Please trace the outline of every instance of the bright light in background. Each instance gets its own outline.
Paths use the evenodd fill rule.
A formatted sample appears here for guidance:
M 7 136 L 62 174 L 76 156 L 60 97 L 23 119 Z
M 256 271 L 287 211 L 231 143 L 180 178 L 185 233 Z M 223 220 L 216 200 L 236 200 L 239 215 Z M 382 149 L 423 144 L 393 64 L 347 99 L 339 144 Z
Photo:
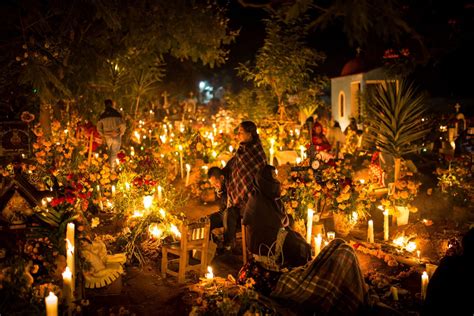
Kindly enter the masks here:
M 199 88 L 200 90 L 204 90 L 205 86 L 206 86 L 206 82 L 204 81 L 200 81 L 199 84 Z

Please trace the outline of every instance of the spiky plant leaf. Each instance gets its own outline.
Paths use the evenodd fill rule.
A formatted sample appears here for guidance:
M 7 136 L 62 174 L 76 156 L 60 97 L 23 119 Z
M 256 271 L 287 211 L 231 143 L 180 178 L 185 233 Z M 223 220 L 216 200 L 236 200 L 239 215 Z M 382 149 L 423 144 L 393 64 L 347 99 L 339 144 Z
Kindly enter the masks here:
M 427 109 L 424 95 L 417 92 L 413 85 L 401 80 L 397 90 L 396 85 L 387 82 L 383 85 L 379 85 L 372 95 L 368 99 L 367 109 L 370 120 L 367 139 L 370 144 L 376 146 L 383 152 L 390 154 L 395 158 L 399 158 L 411 152 L 416 151 L 416 143 L 422 139 L 429 131 L 430 127 L 421 120 Z

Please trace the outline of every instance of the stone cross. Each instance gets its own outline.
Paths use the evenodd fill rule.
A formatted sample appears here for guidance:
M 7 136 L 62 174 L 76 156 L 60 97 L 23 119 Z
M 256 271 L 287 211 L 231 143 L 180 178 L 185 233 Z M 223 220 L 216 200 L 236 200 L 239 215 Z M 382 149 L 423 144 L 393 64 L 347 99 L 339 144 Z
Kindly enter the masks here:
M 168 99 L 169 93 L 168 95 L 167 91 L 165 91 L 162 94 L 163 99 L 164 97 L 164 105 L 163 105 L 166 109 L 168 106 Z
M 462 106 L 458 103 L 457 102 L 455 106 L 454 106 L 456 110 L 456 112 L 459 112 L 459 110 L 461 107 Z

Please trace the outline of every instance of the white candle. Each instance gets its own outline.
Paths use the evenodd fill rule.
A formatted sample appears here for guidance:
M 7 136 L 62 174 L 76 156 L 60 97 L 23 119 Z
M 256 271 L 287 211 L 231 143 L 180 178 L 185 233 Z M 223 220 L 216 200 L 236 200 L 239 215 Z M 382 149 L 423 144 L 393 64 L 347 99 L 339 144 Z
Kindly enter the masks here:
M 189 184 L 189 180 L 191 167 L 190 164 L 186 164 L 186 175 L 185 186 L 188 186 Z
M 182 180 L 184 176 L 183 157 L 183 149 L 182 145 L 179 145 L 178 148 L 179 152 L 180 164 L 180 174 Z
M 151 195 L 147 196 L 144 196 L 143 199 L 143 204 L 145 209 L 147 210 L 151 208 L 153 201 L 153 196 Z
M 270 153 L 270 157 L 269 164 L 272 165 L 273 165 L 274 151 L 273 147 L 271 147 L 269 151 Z
M 158 200 L 161 201 L 162 201 L 163 196 L 162 195 L 162 190 L 163 190 L 161 186 L 159 184 L 157 189 L 158 193 Z
M 374 233 L 373 220 L 369 220 L 368 223 L 368 231 L 367 238 L 368 242 L 373 243 L 374 243 Z
M 317 257 L 321 250 L 322 238 L 321 234 L 319 232 L 315 238 L 314 237 L 315 243 L 315 257 Z
M 384 217 L 384 241 L 388 241 L 389 237 L 389 213 L 386 209 L 383 213 Z
M 300 147 L 300 156 L 303 161 L 304 159 L 305 147 L 302 145 Z
M 422 300 L 424 300 L 426 299 L 427 287 L 429 282 L 429 278 L 427 273 L 425 270 L 422 274 L 421 279 L 421 294 Z
M 214 275 L 213 272 L 212 267 L 209 266 L 207 267 L 208 273 L 206 273 L 205 277 L 207 277 L 205 278 L 209 280 L 213 279 Z
M 48 316 L 57 316 L 58 314 L 58 298 L 53 292 L 49 292 L 49 294 L 46 298 L 45 296 L 46 314 Z
M 232 153 L 234 148 L 233 147 L 232 145 L 229 145 L 229 152 Z
M 335 238 L 335 233 L 336 232 L 331 231 L 327 232 L 327 237 L 329 241 L 336 239 Z
M 66 299 L 68 306 L 73 300 L 72 279 L 72 274 L 68 266 L 65 270 L 62 274 L 63 280 L 63 294 Z
M 75 287 L 75 263 L 74 248 L 70 243 L 68 239 L 66 239 L 66 258 L 67 266 L 72 275 L 71 282 L 71 289 L 74 289 Z
M 112 196 L 115 196 L 116 188 L 115 190 L 115 185 L 112 185 L 111 190 Z
M 308 209 L 307 218 L 307 233 L 306 240 L 308 244 L 311 244 L 312 231 L 312 227 L 314 212 L 312 209 Z
M 67 224 L 66 237 L 67 241 L 68 239 L 70 243 L 73 248 L 75 245 L 75 224 L 71 222 Z

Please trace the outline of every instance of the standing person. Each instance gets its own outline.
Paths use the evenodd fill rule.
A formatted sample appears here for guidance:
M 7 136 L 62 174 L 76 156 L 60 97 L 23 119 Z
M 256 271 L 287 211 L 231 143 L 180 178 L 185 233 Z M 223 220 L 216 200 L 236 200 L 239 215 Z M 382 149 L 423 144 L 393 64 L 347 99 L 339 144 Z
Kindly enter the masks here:
M 210 227 L 211 233 L 213 229 L 223 227 L 224 229 L 224 243 L 223 248 L 226 250 L 231 250 L 232 244 L 235 241 L 237 228 L 240 223 L 240 214 L 238 209 L 234 208 L 227 208 L 226 172 L 227 170 L 216 167 L 211 167 L 208 171 L 208 175 L 209 181 L 216 191 L 218 197 L 220 200 L 218 212 L 213 213 L 209 216 L 210 220 Z
M 239 147 L 232 159 L 227 163 L 226 167 L 229 171 L 229 176 L 227 184 L 227 191 L 228 195 L 227 208 L 237 208 L 242 216 L 243 209 L 248 199 L 248 195 L 253 189 L 255 177 L 259 170 L 267 164 L 267 159 L 260 140 L 255 123 L 248 121 L 244 121 L 239 125 L 238 132 L 238 136 L 240 143 Z
M 106 99 L 104 102 L 105 108 L 104 112 L 100 115 L 99 120 L 97 126 L 98 131 L 105 140 L 109 152 L 109 161 L 111 168 L 115 168 L 116 163 L 117 155 L 121 147 L 121 138 L 125 132 L 126 126 L 121 114 L 114 108 L 114 102 L 110 99 Z
M 340 151 L 345 142 L 345 136 L 341 129 L 340 125 L 338 121 L 334 121 L 334 125 L 330 130 L 330 132 L 328 136 L 328 140 L 332 148 L 337 151 Z

